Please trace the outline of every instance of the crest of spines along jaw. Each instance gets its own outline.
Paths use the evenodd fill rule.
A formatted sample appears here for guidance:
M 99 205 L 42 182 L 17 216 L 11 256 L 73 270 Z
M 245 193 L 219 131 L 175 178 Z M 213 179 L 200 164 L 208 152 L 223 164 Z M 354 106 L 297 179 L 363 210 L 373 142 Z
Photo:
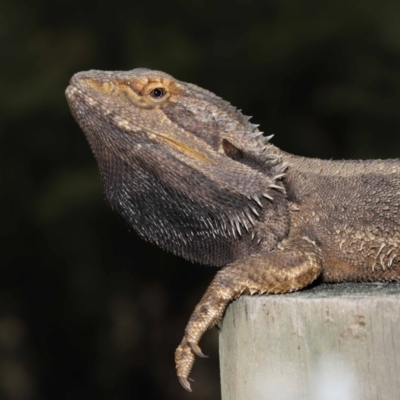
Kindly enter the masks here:
M 261 197 L 272 203 L 274 199 L 273 191 L 278 191 L 285 194 L 285 188 L 277 183 L 285 176 L 285 172 L 288 168 L 288 164 L 282 162 L 281 156 L 268 152 L 268 144 L 274 135 L 264 136 L 263 132 L 258 130 L 258 125 L 248 122 L 251 117 L 243 116 L 251 130 L 247 130 L 242 131 L 242 139 L 247 150 L 258 159 L 265 163 L 266 167 L 273 171 L 273 175 L 270 178 L 271 182 L 262 193 L 249 195 L 245 195 L 249 201 L 247 207 L 240 212 L 233 214 L 223 213 L 217 224 L 211 220 L 202 217 L 203 222 L 211 228 L 211 235 L 221 234 L 224 236 L 240 237 L 246 231 L 251 234 L 251 239 L 258 244 L 263 240 L 252 228 L 260 217 L 260 212 L 262 211 L 263 205 Z

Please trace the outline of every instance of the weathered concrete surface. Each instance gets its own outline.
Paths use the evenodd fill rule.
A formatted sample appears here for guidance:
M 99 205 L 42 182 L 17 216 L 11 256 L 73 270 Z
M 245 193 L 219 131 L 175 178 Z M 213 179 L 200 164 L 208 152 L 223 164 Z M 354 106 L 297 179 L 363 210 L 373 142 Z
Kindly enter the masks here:
M 304 291 L 286 295 L 264 296 L 244 296 L 229 306 L 221 327 L 220 342 L 220 352 L 222 400 L 306 400 L 314 399 L 367 400 L 400 400 L 400 283 L 375 283 L 370 284 L 343 284 L 321 285 Z

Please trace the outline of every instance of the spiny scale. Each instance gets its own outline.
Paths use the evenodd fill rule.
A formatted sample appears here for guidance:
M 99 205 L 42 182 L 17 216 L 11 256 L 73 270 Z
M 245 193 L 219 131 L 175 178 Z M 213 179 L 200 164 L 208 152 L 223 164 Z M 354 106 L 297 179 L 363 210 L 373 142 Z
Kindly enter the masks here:
M 260 199 L 257 194 L 254 194 L 252 197 L 255 202 L 261 207 L 263 207 L 262 203 L 261 203 Z

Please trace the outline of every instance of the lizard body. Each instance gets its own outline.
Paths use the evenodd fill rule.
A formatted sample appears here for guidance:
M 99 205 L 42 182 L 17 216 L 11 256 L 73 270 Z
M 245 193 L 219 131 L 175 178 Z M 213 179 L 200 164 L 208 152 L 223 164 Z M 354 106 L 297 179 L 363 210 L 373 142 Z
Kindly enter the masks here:
M 109 203 L 141 236 L 165 249 L 192 261 L 221 267 L 189 320 L 184 337 L 175 354 L 177 373 L 182 385 L 190 391 L 188 377 L 196 355 L 203 356 L 198 343 L 203 333 L 220 320 L 228 303 L 243 294 L 286 293 L 304 288 L 318 278 L 327 282 L 356 281 L 385 281 L 400 280 L 400 160 L 330 161 L 304 158 L 285 153 L 270 143 L 271 137 L 267 137 L 239 111 L 209 91 L 177 80 L 166 73 L 142 69 L 123 72 L 88 71 L 74 75 L 66 92 L 72 113 L 86 135 L 97 160 Z

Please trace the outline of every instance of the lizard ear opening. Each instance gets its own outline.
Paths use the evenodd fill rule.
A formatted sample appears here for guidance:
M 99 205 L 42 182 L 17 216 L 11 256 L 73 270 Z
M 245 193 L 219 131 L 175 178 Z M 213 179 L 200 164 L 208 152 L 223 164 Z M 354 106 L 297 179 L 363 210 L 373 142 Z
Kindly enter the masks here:
M 243 158 L 243 153 L 231 143 L 228 140 L 224 139 L 222 141 L 222 147 L 226 155 L 230 158 L 236 161 L 237 161 Z

